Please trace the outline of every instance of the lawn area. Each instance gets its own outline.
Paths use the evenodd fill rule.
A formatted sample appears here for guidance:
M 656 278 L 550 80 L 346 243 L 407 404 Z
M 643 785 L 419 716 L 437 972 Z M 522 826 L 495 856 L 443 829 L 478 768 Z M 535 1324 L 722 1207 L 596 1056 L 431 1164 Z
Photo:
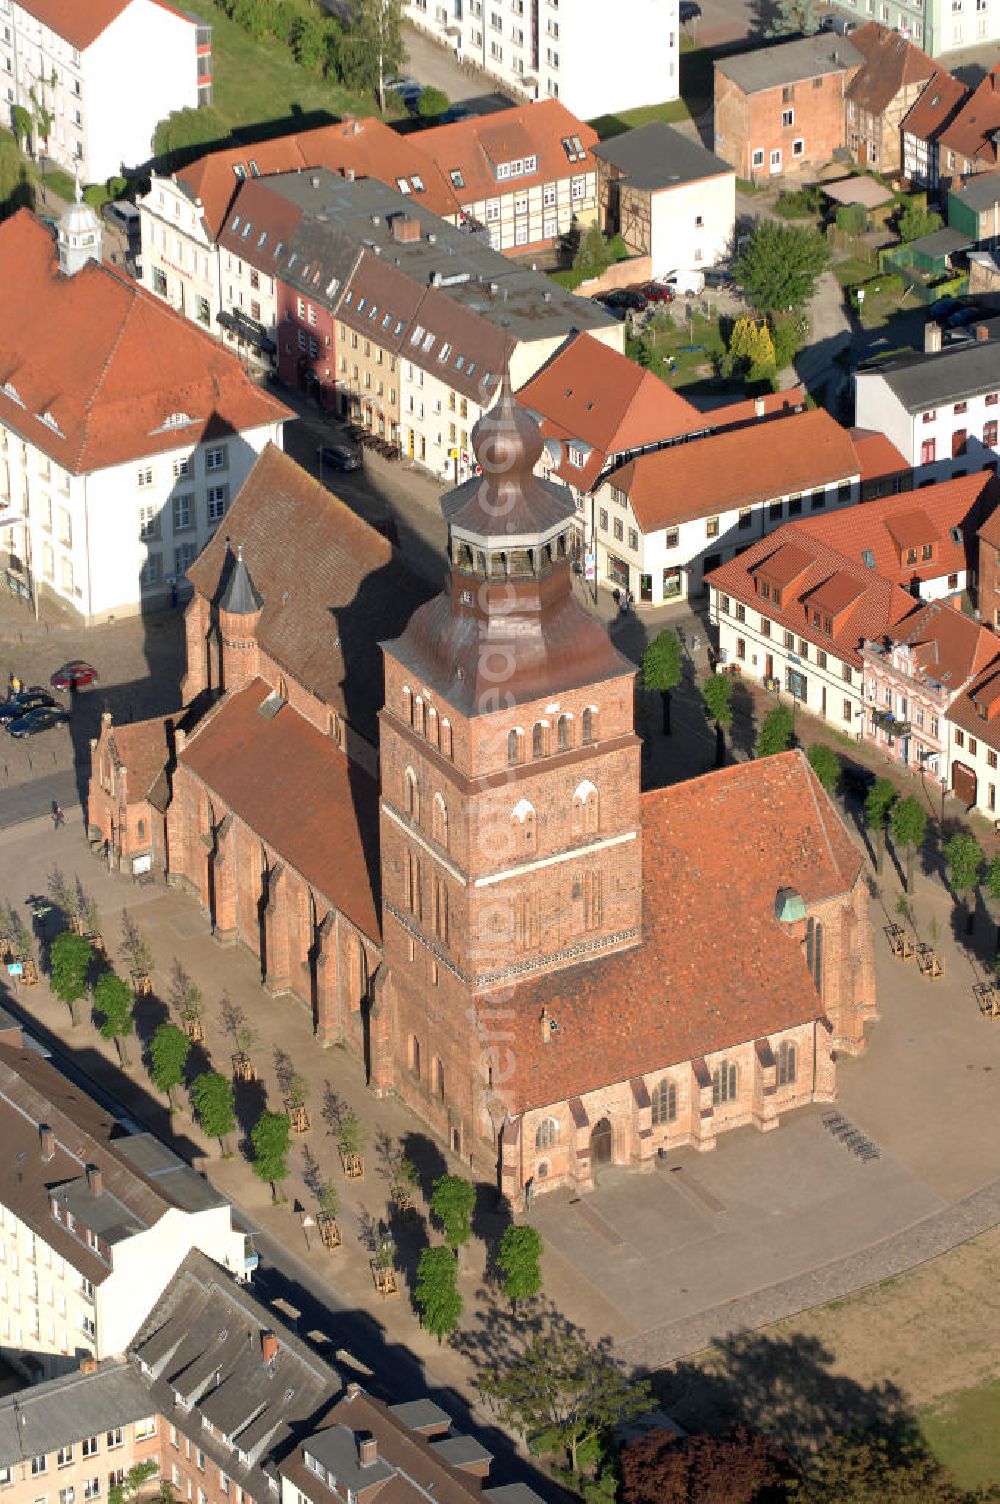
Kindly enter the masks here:
M 371 97 L 358 95 L 312 71 L 299 65 L 286 45 L 270 37 L 257 42 L 212 0 L 205 0 L 200 11 L 213 30 L 214 103 L 209 109 L 188 112 L 185 139 L 172 142 L 175 147 L 225 140 L 234 130 L 259 138 L 323 123 L 323 117 L 338 117 L 346 113 L 377 114 L 377 102 Z M 304 14 L 317 13 L 310 0 L 290 0 Z
M 696 313 L 690 322 L 681 315 L 662 312 L 655 315 L 655 323 L 648 326 L 640 338 L 628 337 L 627 352 L 630 358 L 641 361 L 673 387 L 679 388 L 703 381 L 713 375 L 715 358 L 722 355 L 725 348 L 718 321 Z
M 877 267 L 855 258 L 847 258 L 833 264 L 831 268 L 841 287 L 846 288 L 860 285 L 877 275 Z
M 919 1417 L 921 1430 L 930 1450 L 954 1475 L 960 1486 L 972 1490 L 997 1483 L 1000 1479 L 1000 1381 L 992 1380 L 951 1395 L 940 1404 L 923 1410 Z

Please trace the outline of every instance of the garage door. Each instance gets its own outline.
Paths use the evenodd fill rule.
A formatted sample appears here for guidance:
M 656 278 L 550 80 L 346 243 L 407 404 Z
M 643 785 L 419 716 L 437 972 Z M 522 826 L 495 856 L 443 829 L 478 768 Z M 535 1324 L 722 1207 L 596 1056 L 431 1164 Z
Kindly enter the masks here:
M 975 805 L 977 797 L 977 778 L 973 769 L 959 762 L 954 762 L 952 766 L 952 789 L 961 802 L 970 807 Z

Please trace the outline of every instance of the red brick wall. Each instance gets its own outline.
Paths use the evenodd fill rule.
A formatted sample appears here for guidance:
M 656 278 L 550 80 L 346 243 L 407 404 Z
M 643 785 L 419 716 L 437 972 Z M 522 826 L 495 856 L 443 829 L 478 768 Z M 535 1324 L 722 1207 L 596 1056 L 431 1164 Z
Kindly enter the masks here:
M 983 622 L 994 627 L 1000 627 L 1000 549 L 982 539 L 978 539 L 978 602 Z
M 818 88 L 815 80 L 798 81 L 792 87 L 792 97 L 786 100 L 781 86 L 746 96 L 737 85 L 716 69 L 715 124 L 715 150 L 735 167 L 739 176 L 752 180 L 763 180 L 771 176 L 770 157 L 772 150 L 781 149 L 781 174 L 811 170 L 831 160 L 835 150 L 846 145 L 846 130 L 844 93 L 855 71 L 820 75 Z M 791 109 L 794 116 L 792 126 L 782 126 L 782 112 Z M 764 151 L 763 165 L 754 167 L 752 157 L 754 150 Z M 802 156 L 793 156 L 793 142 L 800 138 L 804 144 Z
M 279 280 L 276 287 L 277 359 L 279 376 L 290 385 L 317 397 L 324 408 L 332 408 L 335 402 L 336 348 L 336 323 L 326 307 L 305 297 Z M 307 310 L 312 309 L 315 322 L 309 322 L 308 311 L 303 317 L 297 312 L 300 295 Z M 319 352 L 313 356 L 309 350 L 310 336 L 316 343 Z M 299 340 L 300 332 L 305 341 L 306 350 L 301 349 Z

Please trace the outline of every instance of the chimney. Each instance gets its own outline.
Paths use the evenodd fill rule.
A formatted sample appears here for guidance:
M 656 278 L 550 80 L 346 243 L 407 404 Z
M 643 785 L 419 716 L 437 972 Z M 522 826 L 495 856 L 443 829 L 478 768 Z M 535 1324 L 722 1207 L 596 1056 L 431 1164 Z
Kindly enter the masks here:
M 925 325 L 924 336 L 924 353 L 935 353 L 940 351 L 942 347 L 942 330 L 940 324 L 930 319 Z
M 310 176 L 310 184 L 313 189 L 318 189 L 320 185 L 320 177 L 317 173 Z
M 343 129 L 342 133 L 345 137 L 352 134 L 352 128 L 355 122 L 355 116 L 350 113 L 346 113 L 342 118 Z
M 353 1400 L 361 1394 L 361 1386 L 356 1382 L 350 1382 L 345 1389 L 345 1398 L 348 1400 Z
M 764 396 L 757 396 L 754 401 L 754 414 L 757 419 L 764 418 L 766 405 Z
M 100 1168 L 94 1165 L 88 1164 L 86 1168 L 87 1181 L 89 1190 L 95 1195 L 100 1195 L 103 1191 L 103 1174 Z
M 360 122 L 354 118 L 352 126 L 352 134 L 356 136 L 361 133 L 362 127 Z
M 987 324 L 977 324 L 975 327 L 975 340 L 978 342 L 984 342 L 988 341 L 990 336 Z
M 358 1446 L 359 1462 L 362 1467 L 369 1467 L 377 1461 L 378 1455 L 378 1447 L 376 1438 L 370 1435 L 359 1436 Z
M 540 1029 L 541 1039 L 544 1044 L 550 1043 L 552 1028 L 551 1020 L 546 1008 L 543 1007 L 540 1019 Z
M 352 167 L 348 167 L 345 172 L 346 181 L 351 182 L 355 182 L 355 169 Z
M 102 732 L 109 730 L 112 723 L 112 715 L 111 711 L 106 709 L 101 713 L 101 724 Z
M 261 1332 L 261 1352 L 262 1362 L 266 1365 L 273 1363 L 278 1354 L 278 1340 L 275 1334 L 268 1330 Z
M 403 243 L 416 242 L 420 240 L 420 225 L 418 220 L 403 213 L 396 213 L 391 216 L 390 223 L 392 237 L 396 242 Z
M 39 1128 L 40 1152 L 43 1163 L 49 1163 L 54 1156 L 55 1144 L 54 1133 L 50 1126 L 40 1123 Z

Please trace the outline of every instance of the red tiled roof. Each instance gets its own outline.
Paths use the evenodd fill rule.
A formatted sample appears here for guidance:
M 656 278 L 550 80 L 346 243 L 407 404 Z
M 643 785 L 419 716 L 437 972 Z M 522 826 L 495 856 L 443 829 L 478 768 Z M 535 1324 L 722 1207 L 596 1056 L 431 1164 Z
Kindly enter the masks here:
M 250 381 L 236 358 L 211 337 L 111 267 L 91 261 L 70 278 L 58 271 L 55 245 L 47 229 L 25 209 L 0 225 L 0 389 L 0 419 L 68 470 L 79 474 L 273 423 L 292 416 L 285 405 Z M 177 414 L 191 421 L 176 424 Z
M 851 891 L 858 879 L 862 859 L 801 751 L 742 764 L 643 795 L 643 941 L 634 949 L 558 972 L 515 990 L 512 1058 L 517 1062 L 516 1111 L 527 1111 L 784 1030 L 822 1015 L 823 1008 L 806 967 L 801 944 L 775 918 L 775 897 L 782 886 L 799 891 L 808 906 Z M 542 1043 L 539 1020 L 543 1006 L 558 1025 L 548 1043 Z
M 929 79 L 937 71 L 937 64 L 919 48 L 907 41 L 901 34 L 875 22 L 868 22 L 851 35 L 851 43 L 866 59 L 847 89 L 847 98 L 860 108 L 874 114 L 881 114 L 903 89 Z
M 859 462 L 862 486 L 867 482 L 912 473 L 912 467 L 902 454 L 885 435 L 877 431 L 854 427 L 848 430 L 852 439 Z
M 435 127 L 420 133 L 420 148 L 433 159 L 448 182 L 454 185 L 453 172 L 461 173 L 462 185 L 453 187 L 459 199 L 465 204 L 597 169 L 591 149 L 599 141 L 595 131 L 575 117 L 559 100 L 546 99 L 494 113 Z M 496 165 L 536 155 L 537 172 L 498 181 Z M 583 160 L 570 161 L 561 141 L 577 136 L 586 152 Z
M 952 692 L 1000 656 L 1000 638 L 989 629 L 977 623 L 950 605 L 936 602 L 922 604 L 906 618 L 882 635 L 892 643 L 905 644 L 911 647 L 923 672 Z
M 788 628 L 857 667 L 861 667 L 860 646 L 865 638 L 877 638 L 914 609 L 914 598 L 899 586 L 828 543 L 800 522 L 786 524 L 707 575 L 707 584 L 764 614 L 779 626 Z M 796 580 L 792 595 L 783 594 L 781 606 L 758 596 L 755 587 L 755 570 L 767 574 L 766 563 L 788 545 L 811 555 L 812 560 Z M 832 636 L 811 624 L 807 612 L 807 598 L 834 577 L 843 577 L 861 587 L 842 622 L 835 622 Z M 844 512 L 868 513 L 869 507 L 853 507 Z
M 128 7 L 130 0 L 63 0 L 19 0 L 23 9 L 46 27 L 78 49 L 83 50 L 99 37 Z M 190 15 L 163 0 L 150 0 L 154 4 L 193 25 L 197 24 Z
M 959 109 L 970 96 L 971 92 L 964 84 L 944 70 L 939 70 L 934 75 L 902 122 L 901 130 L 924 142 L 933 142 Z
M 389 542 L 281 450 L 267 446 L 227 512 L 225 528 L 220 528 L 187 572 L 196 590 L 211 601 L 217 596 L 227 552 L 227 536 L 243 548 L 244 559 L 264 603 L 256 635 L 262 648 L 286 671 L 332 708 L 373 744 L 377 737 L 376 717 L 383 700 L 383 671 L 379 641 L 399 636 L 414 610 L 433 592 L 408 569 Z
M 908 587 L 913 580 L 932 579 L 965 570 L 977 520 L 1000 502 L 1000 482 L 988 472 L 980 472 L 918 489 L 887 496 L 830 514 L 803 518 L 794 524 L 796 531 L 809 534 L 856 562 L 860 562 L 864 549 L 872 553 L 876 574 Z M 900 559 L 900 549 L 925 543 L 934 544 L 933 560 L 908 564 Z M 923 514 L 927 524 L 918 526 L 911 543 L 900 532 L 900 519 L 909 516 L 912 524 L 915 511 Z M 1000 524 L 996 534 L 1000 543 Z M 959 530 L 957 539 L 952 530 Z
M 267 845 L 374 941 L 380 938 L 380 901 L 378 885 L 378 788 L 374 779 L 341 751 L 337 745 L 287 704 L 271 717 L 258 713 L 272 686 L 259 679 L 228 697 L 196 729 L 178 755 L 178 766 L 189 768 Z
M 147 798 L 164 769 L 170 755 L 170 729 L 176 717 L 169 716 L 112 726 L 110 735 L 117 757 L 127 770 L 129 802 Z
M 994 749 L 1000 750 L 1000 717 L 995 708 L 1000 700 L 1000 664 L 993 662 L 974 679 L 971 684 L 956 697 L 946 712 L 947 719 Z M 980 705 L 987 711 L 986 717 L 980 714 Z
M 615 484 L 627 494 L 641 527 L 645 532 L 780 496 L 852 479 L 860 472 L 850 435 L 823 409 L 817 408 L 695 439 L 633 459 L 616 472 Z
M 706 427 L 706 417 L 657 376 L 585 332 L 571 337 L 516 395 L 520 405 L 538 415 L 544 437 L 558 439 L 563 446 L 560 463 L 553 468 L 556 475 L 581 490 L 591 488 L 610 455 Z M 590 449 L 581 468 L 570 464 L 565 447 L 577 439 Z
M 976 159 L 988 166 L 995 166 L 1000 160 L 994 135 L 1000 128 L 1000 63 L 985 77 L 938 136 L 939 144 L 969 159 Z
M 458 213 L 460 201 L 430 154 L 423 147 L 424 136 L 402 136 L 376 117 L 346 118 L 342 122 L 249 145 L 226 148 L 196 160 L 175 175 L 202 204 L 205 222 L 212 239 L 217 238 L 242 182 L 253 177 L 252 162 L 261 176 L 322 166 L 343 175 L 352 170 L 357 177 L 373 177 L 395 187 L 397 179 L 418 174 L 425 188 L 412 196 L 434 212 L 447 217 Z M 235 168 L 242 168 L 243 178 L 236 176 Z
M 702 414 L 706 426 L 714 432 L 745 425 L 768 418 L 803 410 L 805 403 L 805 389 L 800 385 L 775 392 L 767 392 L 755 397 L 724 404 L 706 411 Z

